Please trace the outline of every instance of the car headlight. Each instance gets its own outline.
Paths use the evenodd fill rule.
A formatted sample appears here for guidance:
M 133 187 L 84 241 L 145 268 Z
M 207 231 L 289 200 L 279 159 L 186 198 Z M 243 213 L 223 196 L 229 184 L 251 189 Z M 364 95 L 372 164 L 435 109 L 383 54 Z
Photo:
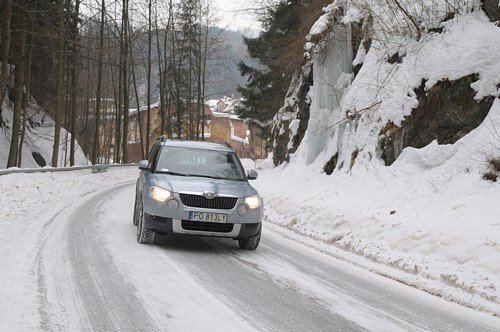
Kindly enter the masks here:
M 155 200 L 159 202 L 165 202 L 170 196 L 171 198 L 171 193 L 169 190 L 162 188 L 153 186 L 150 190 L 150 197 Z
M 262 206 L 262 200 L 260 196 L 258 195 L 253 195 L 246 197 L 245 200 L 244 200 L 249 209 L 256 209 Z

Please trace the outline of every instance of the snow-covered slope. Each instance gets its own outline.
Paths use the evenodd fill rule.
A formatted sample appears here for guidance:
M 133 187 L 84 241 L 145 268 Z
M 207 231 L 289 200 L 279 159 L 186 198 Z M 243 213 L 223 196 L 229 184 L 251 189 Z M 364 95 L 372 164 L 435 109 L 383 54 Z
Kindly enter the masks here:
M 35 100 L 31 99 L 27 108 L 28 116 L 28 125 L 22 153 L 22 168 L 36 168 L 44 166 L 50 166 L 52 157 L 54 129 L 54 120 L 37 104 Z M 12 120 L 13 122 L 13 104 L 11 105 L 6 93 L 2 109 L 2 116 L 6 126 L 5 128 L 0 128 L 0 168 L 6 168 L 10 147 Z M 59 150 L 59 156 L 58 167 L 69 166 L 71 134 L 63 128 L 61 131 L 61 142 Z M 86 165 L 88 162 L 80 146 L 76 142 L 75 165 Z M 37 154 L 38 161 L 34 159 Z
M 323 242 L 346 259 L 452 300 L 500 315 L 500 183 L 484 179 L 485 174 L 500 175 L 500 39 L 500 28 L 491 21 L 480 7 L 480 1 L 454 1 L 455 7 L 448 1 L 399 1 L 417 23 L 418 30 L 404 13 L 388 6 L 389 2 L 362 0 L 358 1 L 335 1 L 325 9 L 325 15 L 312 27 L 305 55 L 313 69 L 313 83 L 307 96 L 311 107 L 306 129 L 295 153 L 289 153 L 289 161 L 264 172 L 256 185 L 265 198 L 268 221 Z M 461 95 L 464 112 L 471 112 L 468 105 L 486 107 L 486 115 L 473 129 L 455 133 L 449 144 L 437 144 L 446 140 L 428 135 L 416 149 L 407 138 L 410 131 L 423 132 L 426 126 L 415 127 L 423 101 L 427 102 L 428 127 L 437 109 L 430 103 L 437 90 L 455 102 L 454 81 L 472 96 Z M 288 148 L 292 150 L 299 123 L 304 119 L 294 107 L 283 107 L 275 119 L 275 132 L 289 140 Z M 355 32 L 350 23 L 362 24 L 360 45 L 351 53 Z M 297 94 L 290 94 L 284 105 L 296 105 Z M 438 130 L 444 131 L 454 118 L 447 116 Z M 362 65 L 356 73 L 351 73 L 351 66 Z M 395 162 L 387 161 L 389 152 L 395 156 Z M 474 77 L 470 85 L 466 77 Z

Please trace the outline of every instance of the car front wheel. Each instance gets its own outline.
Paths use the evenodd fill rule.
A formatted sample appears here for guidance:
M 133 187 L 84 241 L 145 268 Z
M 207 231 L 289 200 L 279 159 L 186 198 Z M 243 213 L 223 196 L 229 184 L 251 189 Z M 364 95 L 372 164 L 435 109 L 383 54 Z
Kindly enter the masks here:
M 154 243 L 155 237 L 155 232 L 148 228 L 147 228 L 145 220 L 145 214 L 144 214 L 142 202 L 141 201 L 139 208 L 138 218 L 137 229 L 137 242 L 143 244 L 150 244 Z
M 250 250 L 255 250 L 259 246 L 261 235 L 261 230 L 259 230 L 258 234 L 257 234 L 246 239 L 238 240 L 239 246 L 241 249 Z

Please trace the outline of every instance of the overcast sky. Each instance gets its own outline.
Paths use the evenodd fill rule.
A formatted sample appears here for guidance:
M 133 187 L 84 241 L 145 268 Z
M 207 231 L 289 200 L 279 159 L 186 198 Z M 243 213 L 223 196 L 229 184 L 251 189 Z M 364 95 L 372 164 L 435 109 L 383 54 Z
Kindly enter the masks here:
M 231 30 L 240 30 L 249 29 L 254 31 L 258 31 L 260 27 L 259 23 L 253 15 L 244 10 L 252 6 L 252 0 L 214 0 L 214 3 L 217 8 L 217 16 L 221 19 L 219 26 L 227 28 Z

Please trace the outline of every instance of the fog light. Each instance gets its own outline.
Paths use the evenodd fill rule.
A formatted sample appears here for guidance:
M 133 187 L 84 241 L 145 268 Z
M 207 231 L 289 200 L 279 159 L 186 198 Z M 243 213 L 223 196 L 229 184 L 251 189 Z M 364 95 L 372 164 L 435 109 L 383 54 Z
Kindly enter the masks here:
M 237 212 L 238 210 L 238 214 L 242 215 L 242 216 L 246 214 L 248 210 L 249 209 L 245 206 L 247 205 L 239 205 Z
M 179 205 L 177 201 L 178 200 L 172 199 L 167 202 L 167 204 L 168 208 L 172 210 L 173 210 L 177 209 Z

